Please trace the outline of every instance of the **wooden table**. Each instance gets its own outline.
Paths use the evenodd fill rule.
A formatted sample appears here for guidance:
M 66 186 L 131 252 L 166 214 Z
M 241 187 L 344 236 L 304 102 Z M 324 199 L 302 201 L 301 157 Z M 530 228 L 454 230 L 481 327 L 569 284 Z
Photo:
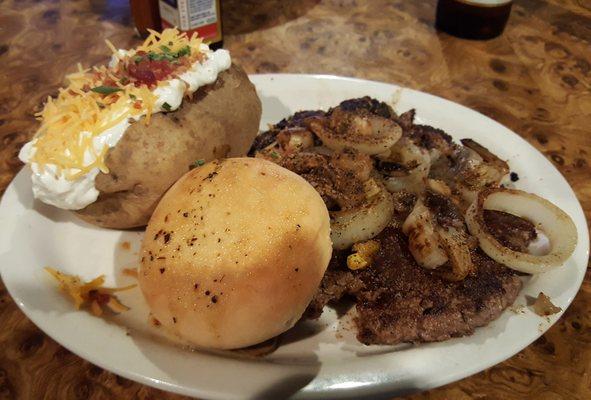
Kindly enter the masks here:
M 278 72 L 338 74 L 395 83 L 439 95 L 480 111 L 519 133 L 552 161 L 574 188 L 590 220 L 591 208 L 591 0 L 516 0 L 508 27 L 502 37 L 482 43 L 462 40 L 434 31 L 435 0 L 422 1 L 352 0 L 223 0 L 225 41 L 233 56 L 250 73 Z M 60 86 L 63 74 L 79 62 L 87 65 L 105 62 L 108 51 L 102 41 L 107 38 L 121 48 L 136 44 L 126 0 L 82 0 L 76 1 L 0 0 L 0 195 L 21 167 L 16 155 L 34 127 L 33 113 L 40 102 Z M 438 389 L 410 397 L 414 399 L 591 399 L 591 276 L 589 271 L 579 294 L 559 322 L 540 339 L 509 360 L 476 375 Z M 183 398 L 137 384 L 107 372 L 73 355 L 42 333 L 20 312 L 0 282 L 0 399 L 105 399 L 178 399 Z

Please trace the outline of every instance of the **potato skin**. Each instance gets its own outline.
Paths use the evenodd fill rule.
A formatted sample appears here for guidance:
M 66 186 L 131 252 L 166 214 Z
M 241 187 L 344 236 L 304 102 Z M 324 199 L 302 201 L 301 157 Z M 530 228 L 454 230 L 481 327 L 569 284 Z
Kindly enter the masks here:
M 131 125 L 116 146 L 107 153 L 106 164 L 111 172 L 97 175 L 96 186 L 100 193 L 98 200 L 76 213 L 81 219 L 101 227 L 124 229 L 145 226 L 159 200 L 169 187 L 190 169 L 191 164 L 200 159 L 207 161 L 219 158 L 245 155 L 258 131 L 261 113 L 261 104 L 255 89 L 242 68 L 234 64 L 229 69 L 221 73 L 215 83 L 198 89 L 190 100 L 185 98 L 180 108 L 174 112 L 154 114 L 148 127 L 144 125 L 143 119 Z

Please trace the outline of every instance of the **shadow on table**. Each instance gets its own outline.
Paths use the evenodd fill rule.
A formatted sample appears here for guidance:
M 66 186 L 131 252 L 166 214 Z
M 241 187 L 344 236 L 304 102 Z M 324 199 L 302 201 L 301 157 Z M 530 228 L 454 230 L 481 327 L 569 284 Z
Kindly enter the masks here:
M 90 0 L 89 3 L 91 12 L 98 15 L 101 21 L 108 21 L 126 26 L 130 26 L 132 22 L 129 0 Z

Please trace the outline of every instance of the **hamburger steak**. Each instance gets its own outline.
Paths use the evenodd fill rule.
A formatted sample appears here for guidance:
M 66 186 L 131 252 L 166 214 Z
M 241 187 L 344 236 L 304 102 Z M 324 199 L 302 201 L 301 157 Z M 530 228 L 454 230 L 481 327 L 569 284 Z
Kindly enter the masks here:
M 371 194 L 368 184 L 373 179 L 378 179 L 377 192 L 384 183 L 391 194 L 393 214 L 369 241 L 378 250 L 370 256 L 370 261 L 356 267 L 347 260 L 357 251 L 355 246 L 335 247 L 331 261 L 318 291 L 306 310 L 305 317 L 313 320 L 321 316 L 324 306 L 347 297 L 356 303 L 357 338 L 364 344 L 395 344 L 403 342 L 433 342 L 470 334 L 498 317 L 516 298 L 522 285 L 517 273 L 491 259 L 479 248 L 477 239 L 469 234 L 463 215 L 478 192 L 486 188 L 499 186 L 502 178 L 509 173 L 508 164 L 474 141 L 466 139 L 457 145 L 445 131 L 426 125 L 416 124 L 414 109 L 398 116 L 388 105 L 368 97 L 345 101 L 327 111 L 303 111 L 281 121 L 259 136 L 251 149 L 250 155 L 271 160 L 299 174 L 311 183 L 321 195 L 333 218 L 337 218 L 342 209 L 353 210 L 363 205 Z M 530 222 L 504 212 L 484 210 L 484 218 L 488 232 L 509 248 L 523 252 L 536 237 L 535 227 Z M 322 137 L 330 138 L 323 129 L 333 129 L 333 134 L 343 127 L 349 135 L 361 135 L 357 139 L 381 133 L 391 125 L 391 120 L 401 128 L 402 136 L 386 155 L 373 153 L 351 141 L 352 147 L 339 148 L 338 143 L 323 143 Z M 446 249 L 448 257 L 433 265 L 433 253 L 427 253 L 425 249 L 435 248 L 423 218 L 431 218 L 432 228 L 449 239 L 438 243 L 439 249 Z M 410 232 L 408 222 L 414 216 L 415 224 Z M 464 257 L 451 258 L 451 249 Z M 348 136 L 342 136 L 337 140 L 348 140 Z
M 403 342 L 423 342 L 442 341 L 454 337 L 472 334 L 475 328 L 486 325 L 500 316 L 504 309 L 512 304 L 520 291 L 522 284 L 517 274 L 512 270 L 492 260 L 477 247 L 470 253 L 477 270 L 462 281 L 454 282 L 443 279 L 436 271 L 421 268 L 415 261 L 409 251 L 406 237 L 396 225 L 397 215 L 391 226 L 383 230 L 375 239 L 381 246 L 371 266 L 355 272 L 347 268 L 345 251 L 334 254 L 319 290 L 309 306 L 305 316 L 314 319 L 320 316 L 325 305 L 339 300 L 346 295 L 352 296 L 356 303 L 357 338 L 364 344 L 395 344 Z M 487 211 L 487 224 L 500 240 L 516 243 L 517 229 L 520 228 L 519 238 L 536 231 L 532 224 L 517 217 L 503 213 Z M 503 231 L 499 228 L 511 224 L 514 229 Z M 519 248 L 528 244 L 524 241 L 519 241 Z

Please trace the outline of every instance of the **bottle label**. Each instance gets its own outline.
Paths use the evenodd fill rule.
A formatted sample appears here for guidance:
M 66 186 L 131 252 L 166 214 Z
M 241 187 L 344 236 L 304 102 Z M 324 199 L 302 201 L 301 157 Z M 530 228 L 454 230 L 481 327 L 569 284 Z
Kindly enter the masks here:
M 507 4 L 512 2 L 512 0 L 458 0 L 459 2 L 471 5 L 486 7 L 491 7 L 503 5 Z
M 159 6 L 162 23 L 162 28 L 172 27 L 176 27 L 182 31 L 189 33 L 197 32 L 199 36 L 207 42 L 217 42 L 222 39 L 221 24 L 221 18 L 219 12 L 219 0 L 159 0 Z

